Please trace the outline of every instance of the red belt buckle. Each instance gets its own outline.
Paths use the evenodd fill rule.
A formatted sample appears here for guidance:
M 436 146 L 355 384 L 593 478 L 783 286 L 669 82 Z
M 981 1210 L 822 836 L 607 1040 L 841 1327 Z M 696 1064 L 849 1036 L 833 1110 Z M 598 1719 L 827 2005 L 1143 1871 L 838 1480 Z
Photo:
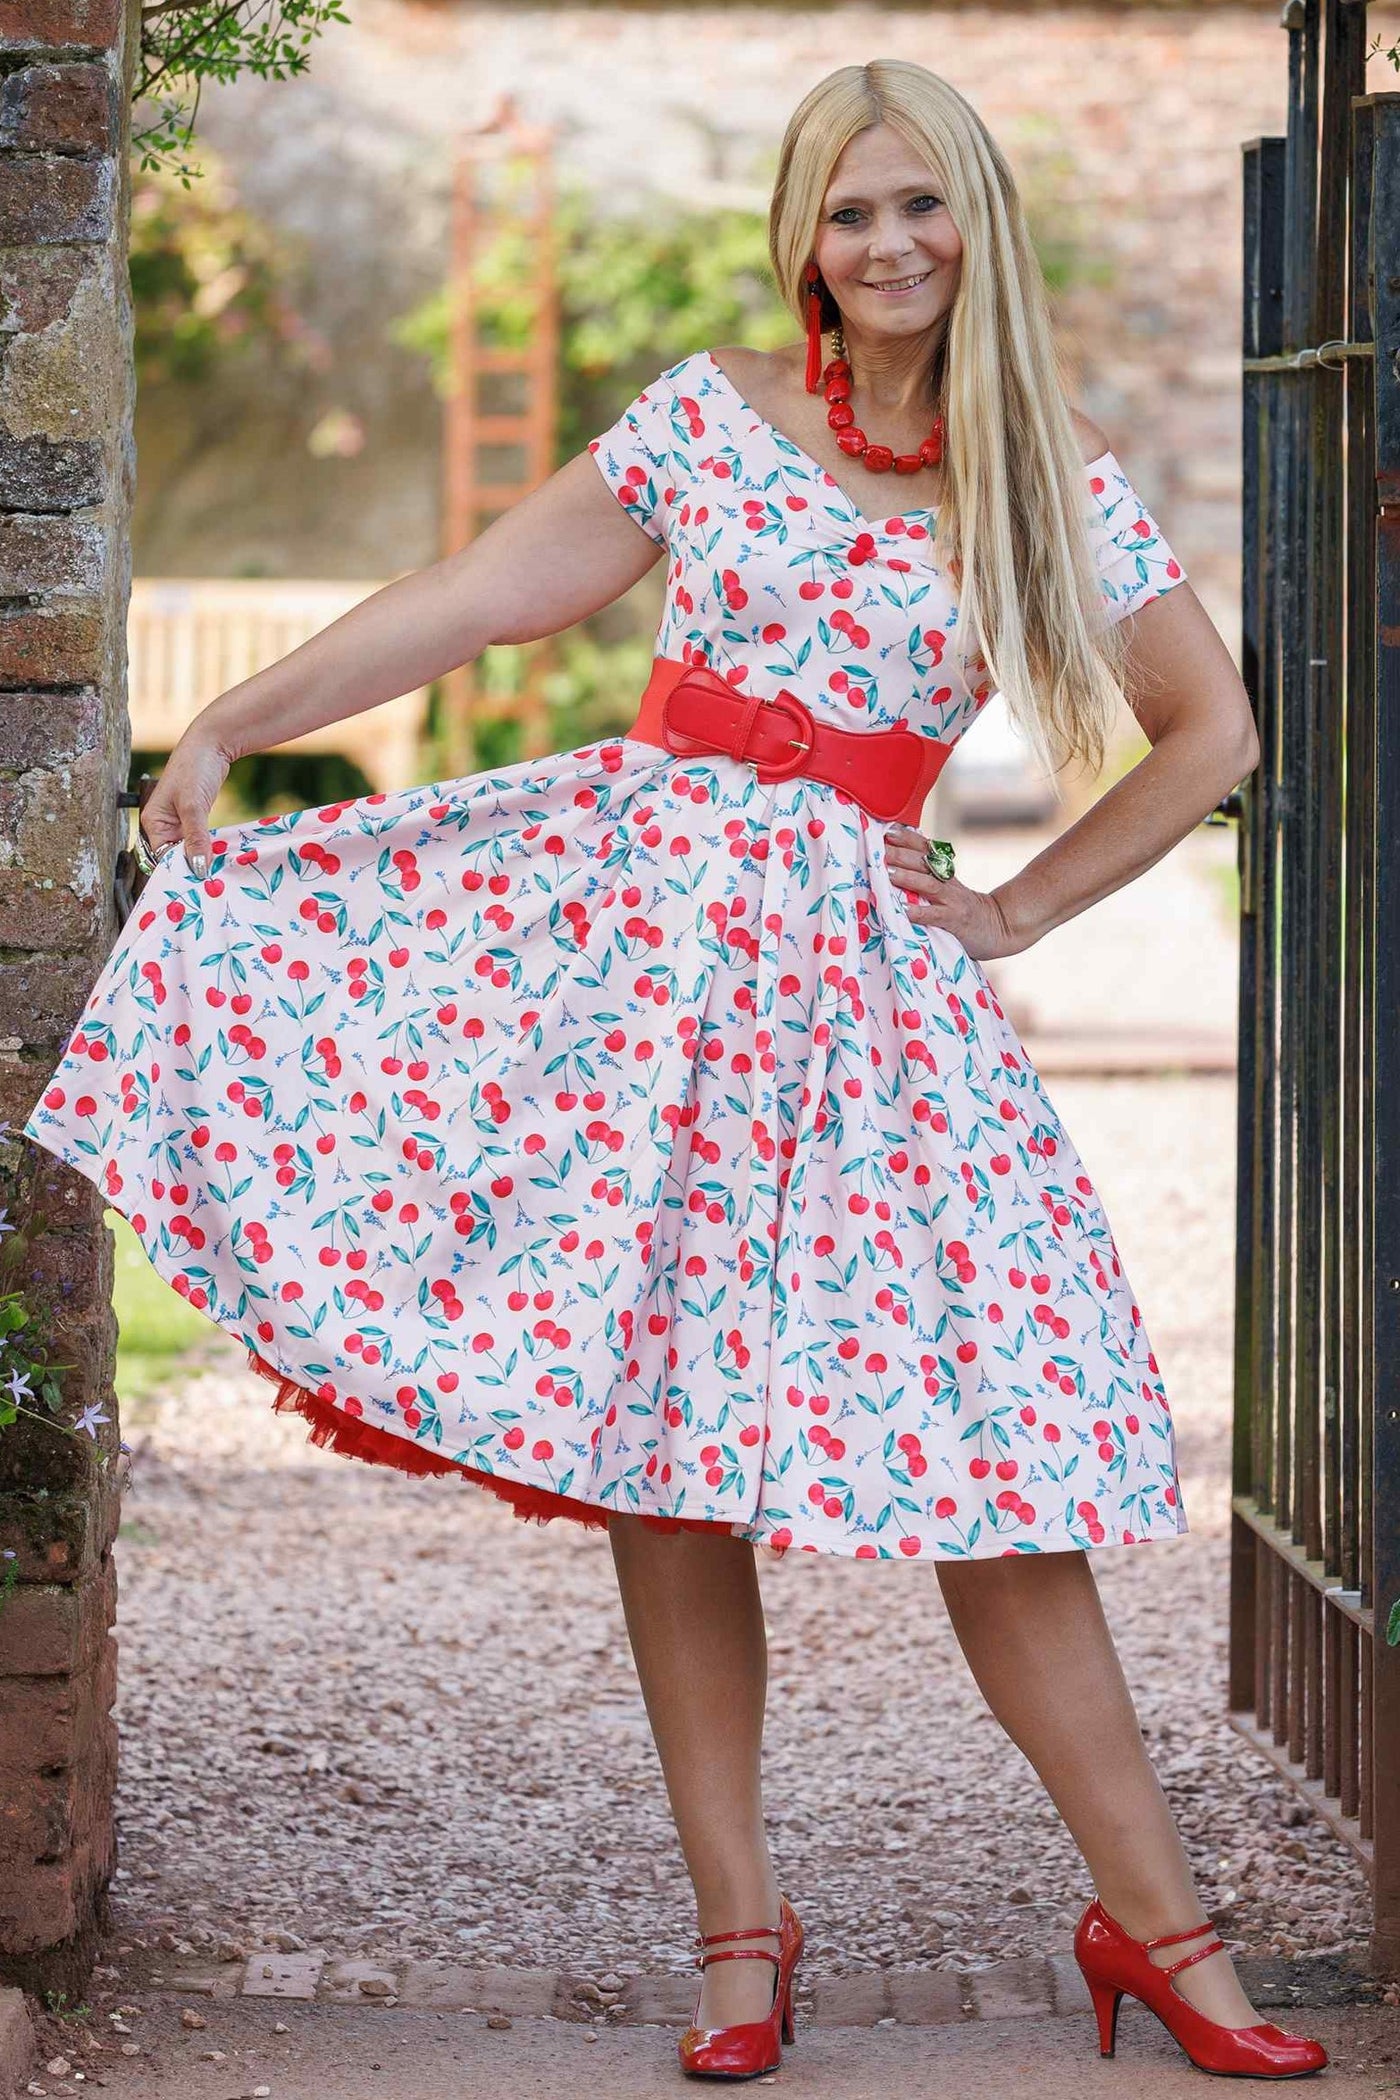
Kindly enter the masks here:
M 786 779 L 804 770 L 806 760 L 815 745 L 817 726 L 808 708 L 796 695 L 784 689 L 770 701 L 755 694 L 726 689 L 711 674 L 703 672 L 694 678 L 680 677 L 667 692 L 659 715 L 664 746 L 682 757 L 701 751 L 718 752 L 754 766 L 757 776 L 765 782 Z M 756 757 L 751 751 L 754 729 L 759 722 L 770 723 L 785 713 L 800 734 L 785 740 L 784 747 L 792 755 L 768 759 Z M 712 717 L 716 706 L 731 716 L 737 706 L 740 717 L 730 733 L 699 726 L 687 729 L 672 719 L 677 704 L 688 700 L 699 705 L 702 726 L 707 702 Z
M 748 726 L 750 735 L 754 723 L 764 718 L 770 721 L 773 713 L 787 712 L 801 733 L 784 741 L 794 756 L 777 760 L 752 760 L 758 778 L 764 782 L 787 779 L 805 770 L 805 759 L 815 746 L 816 725 L 808 707 L 795 695 L 783 688 L 771 701 L 763 702 Z M 736 756 L 748 760 L 748 734 Z

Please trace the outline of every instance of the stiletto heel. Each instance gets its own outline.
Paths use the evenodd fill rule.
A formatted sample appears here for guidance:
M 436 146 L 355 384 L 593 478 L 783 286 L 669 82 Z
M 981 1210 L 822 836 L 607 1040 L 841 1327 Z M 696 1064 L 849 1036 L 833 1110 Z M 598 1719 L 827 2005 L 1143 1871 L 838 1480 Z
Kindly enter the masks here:
M 1101 2056 L 1111 2057 L 1115 2054 L 1117 2016 L 1123 1993 L 1116 1987 L 1092 1981 L 1089 1987 L 1098 2025 Z
M 803 1945 L 803 1929 L 786 1897 L 780 1897 L 780 1924 L 697 1936 L 694 1943 L 705 1951 L 718 1941 L 777 1937 L 778 1951 L 761 1948 L 728 1948 L 715 1952 L 702 1951 L 695 1959 L 702 1970 L 714 1961 L 746 1958 L 767 1960 L 775 1964 L 775 1990 L 771 2009 L 766 2019 L 704 2030 L 693 2021 L 680 2037 L 677 2054 L 686 2075 L 733 2079 L 750 2079 L 775 2070 L 781 2061 L 781 2043 L 795 2040 L 793 1976 Z
M 1288 2078 L 1310 2075 L 1328 2064 L 1327 2052 L 1317 2040 L 1290 2034 L 1270 2021 L 1234 2029 L 1212 2021 L 1179 1993 L 1171 1980 L 1178 1971 L 1224 1948 L 1209 1922 L 1143 1941 L 1136 1940 L 1094 1899 L 1081 1916 L 1074 1937 L 1074 1952 L 1090 1993 L 1097 2018 L 1101 2056 L 1114 2055 L 1118 2007 L 1125 1992 L 1136 1997 L 1155 2014 L 1197 2068 L 1218 2075 Z M 1207 1934 L 1204 1945 L 1162 1966 L 1150 1961 L 1150 1950 L 1199 1938 Z

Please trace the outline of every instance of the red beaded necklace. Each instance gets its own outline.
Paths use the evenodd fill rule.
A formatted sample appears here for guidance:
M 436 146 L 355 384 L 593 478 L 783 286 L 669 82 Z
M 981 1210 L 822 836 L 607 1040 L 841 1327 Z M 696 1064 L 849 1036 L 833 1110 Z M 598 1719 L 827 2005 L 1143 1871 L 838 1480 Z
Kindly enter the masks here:
M 923 441 L 916 452 L 897 454 L 888 446 L 870 443 L 862 430 L 854 423 L 854 412 L 850 406 L 853 377 L 839 326 L 833 333 L 834 358 L 822 370 L 823 393 L 828 406 L 828 423 L 835 433 L 838 446 L 850 457 L 860 459 L 870 471 L 910 474 L 925 466 L 934 466 L 942 459 L 945 439 L 945 420 L 941 410 L 936 416 L 929 436 Z

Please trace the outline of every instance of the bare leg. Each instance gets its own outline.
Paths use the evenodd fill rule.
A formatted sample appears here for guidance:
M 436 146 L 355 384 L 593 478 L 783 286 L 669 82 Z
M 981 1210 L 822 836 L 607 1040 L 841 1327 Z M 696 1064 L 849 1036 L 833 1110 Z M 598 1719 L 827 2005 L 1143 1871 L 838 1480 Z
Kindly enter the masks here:
M 1085 1858 L 1099 1897 L 1109 1914 L 1138 1939 L 1208 1924 L 1162 1787 L 1145 1746 L 1086 1553 L 1078 1550 L 937 1564 L 940 1583 L 958 1641 L 992 1712 L 1036 1770 Z M 1263 2017 L 1251 2006 L 1223 1950 L 1196 1963 L 1173 1978 L 1175 1988 L 1208 2017 L 1230 2026 L 1249 2025 Z M 1163 1966 L 1205 1942 L 1204 1937 L 1155 1951 L 1149 1958 Z
M 779 1890 L 767 1844 L 761 1797 L 761 1747 L 767 1684 L 766 1636 L 753 1546 L 722 1532 L 657 1534 L 631 1515 L 615 1515 L 608 1527 L 627 1628 L 680 1842 L 696 1897 L 699 1932 L 707 1934 L 778 1921 Z M 776 1968 L 765 1960 L 725 1960 L 704 1970 L 698 2024 L 720 2026 L 765 2018 L 772 2007 Z M 772 1937 L 733 1944 L 778 1951 L 776 1928 Z

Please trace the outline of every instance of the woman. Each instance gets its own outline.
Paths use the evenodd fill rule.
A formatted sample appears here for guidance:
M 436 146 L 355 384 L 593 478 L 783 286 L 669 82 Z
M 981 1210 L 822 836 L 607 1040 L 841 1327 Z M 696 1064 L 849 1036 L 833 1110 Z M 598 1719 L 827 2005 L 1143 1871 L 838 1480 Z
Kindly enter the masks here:
M 1097 1891 L 1075 1938 L 1109 2054 L 1121 1994 L 1143 1997 L 1202 2066 L 1276 2077 L 1319 2068 L 1323 2049 L 1258 2020 L 1202 1910 L 1103 1618 L 1088 1551 L 1184 1531 L 1169 1405 L 1101 1203 L 981 970 L 1133 879 L 1191 831 L 1258 757 L 1249 706 L 1224 645 L 1097 427 L 1063 400 L 1035 258 L 1008 165 L 965 100 L 919 66 L 874 62 L 823 79 L 788 124 L 771 211 L 771 259 L 806 346 L 683 357 L 580 454 L 459 554 L 393 584 L 203 712 L 171 757 L 143 820 L 160 860 L 27 1132 L 99 1184 L 176 1288 L 237 1336 L 319 1441 L 372 1461 L 475 1479 L 525 1515 L 607 1526 L 633 1649 L 699 1911 L 701 1992 L 680 2060 L 695 2075 L 750 2077 L 779 2061 L 802 1932 L 768 1857 L 759 1782 L 766 1651 L 753 1547 L 934 1560 L 963 1651 L 996 1716 L 1039 1773 L 1084 1854 Z M 559 631 L 624 593 L 665 551 L 669 561 L 655 672 L 629 735 L 482 775 L 209 832 L 209 810 L 231 760 L 427 683 L 491 646 Z M 1051 758 L 1098 760 L 1125 677 L 1152 751 L 1071 829 L 990 894 L 962 884 L 917 821 L 936 769 L 996 684 Z

